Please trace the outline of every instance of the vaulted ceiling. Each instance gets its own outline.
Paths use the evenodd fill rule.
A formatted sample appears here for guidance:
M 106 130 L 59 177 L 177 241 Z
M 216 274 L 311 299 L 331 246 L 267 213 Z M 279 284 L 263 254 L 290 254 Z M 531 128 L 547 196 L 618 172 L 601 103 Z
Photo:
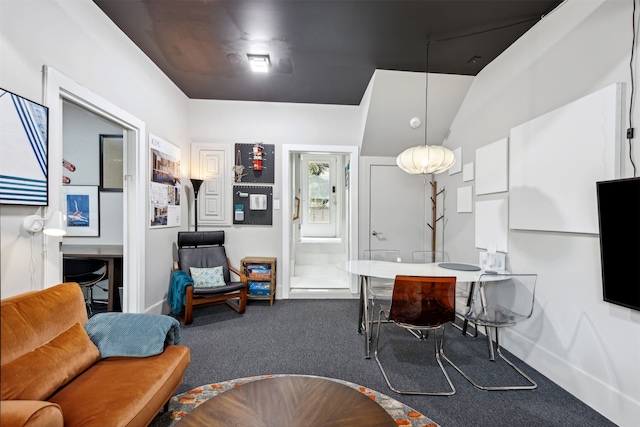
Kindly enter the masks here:
M 204 0 L 93 0 L 105 13 L 189 98 L 351 105 L 359 104 L 375 69 L 423 72 L 474 76 L 542 18 L 560 4 L 560 0 Z M 269 55 L 271 66 L 269 73 L 252 73 L 248 65 L 248 54 Z

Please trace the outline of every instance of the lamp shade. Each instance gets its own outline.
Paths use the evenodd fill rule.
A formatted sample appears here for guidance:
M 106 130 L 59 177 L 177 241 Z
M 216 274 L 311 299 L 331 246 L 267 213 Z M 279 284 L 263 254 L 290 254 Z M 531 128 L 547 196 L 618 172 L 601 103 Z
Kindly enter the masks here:
M 407 149 L 397 156 L 396 163 L 402 170 L 410 174 L 437 174 L 446 171 L 455 163 L 455 156 L 451 150 L 441 146 L 422 145 Z
M 43 233 L 52 236 L 61 236 L 66 235 L 66 227 L 65 218 L 61 211 L 57 210 L 52 213 L 50 218 L 47 221 L 44 228 Z
M 58 210 L 54 210 L 48 219 L 35 215 L 30 215 L 25 218 L 23 222 L 23 227 L 30 233 L 34 234 L 41 231 L 45 234 L 51 236 L 62 236 L 66 234 L 66 224 L 64 215 Z

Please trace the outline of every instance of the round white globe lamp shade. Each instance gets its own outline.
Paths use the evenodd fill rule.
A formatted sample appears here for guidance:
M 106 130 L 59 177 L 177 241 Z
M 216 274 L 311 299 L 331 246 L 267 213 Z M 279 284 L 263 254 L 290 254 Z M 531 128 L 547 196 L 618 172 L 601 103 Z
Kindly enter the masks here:
M 404 171 L 410 174 L 437 174 L 448 170 L 455 162 L 455 156 L 451 150 L 441 146 L 434 146 L 424 145 L 410 148 L 398 155 L 396 161 L 397 165 Z

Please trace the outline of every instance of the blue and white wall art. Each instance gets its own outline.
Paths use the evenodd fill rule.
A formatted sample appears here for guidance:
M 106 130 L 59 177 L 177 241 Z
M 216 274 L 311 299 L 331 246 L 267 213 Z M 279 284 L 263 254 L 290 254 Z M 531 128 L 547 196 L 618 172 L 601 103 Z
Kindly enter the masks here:
M 47 206 L 48 202 L 48 188 L 47 184 L 48 170 L 48 108 L 0 88 L 0 204 L 31 205 Z

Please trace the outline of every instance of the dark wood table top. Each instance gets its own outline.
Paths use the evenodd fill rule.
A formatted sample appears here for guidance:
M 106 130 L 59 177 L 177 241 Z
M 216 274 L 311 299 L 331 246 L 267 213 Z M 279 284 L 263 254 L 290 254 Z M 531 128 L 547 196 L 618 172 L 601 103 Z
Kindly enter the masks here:
M 299 376 L 285 376 L 259 380 L 244 384 L 215 396 L 193 410 L 176 424 L 181 427 L 247 426 L 256 427 L 306 427 L 341 426 L 352 425 L 362 427 L 398 427 L 392 417 L 379 405 L 369 397 L 350 387 L 331 380 L 313 377 Z

